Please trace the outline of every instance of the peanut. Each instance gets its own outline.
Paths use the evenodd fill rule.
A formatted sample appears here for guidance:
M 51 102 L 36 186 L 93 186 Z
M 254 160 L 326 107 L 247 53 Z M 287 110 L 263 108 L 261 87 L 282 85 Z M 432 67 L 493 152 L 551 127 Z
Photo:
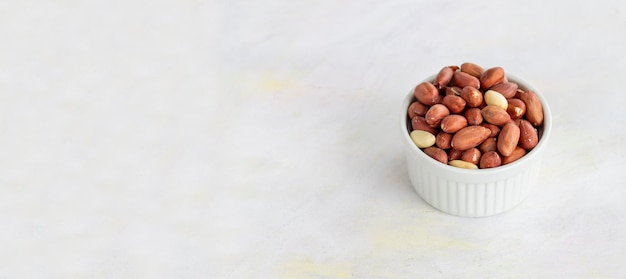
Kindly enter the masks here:
M 479 166 L 482 169 L 497 167 L 501 165 L 502 161 L 500 156 L 497 152 L 493 151 L 488 151 L 483 154 L 480 159 Z
M 500 107 L 492 105 L 488 105 L 482 109 L 481 112 L 483 119 L 487 122 L 498 126 L 502 126 L 511 121 L 511 117 L 510 116 L 505 110 Z
M 436 128 L 431 126 L 427 123 L 425 118 L 420 116 L 416 116 L 411 119 L 412 129 L 415 130 L 421 130 L 434 134 L 436 133 Z
M 517 93 L 516 97 L 522 100 L 526 105 L 526 112 L 525 116 L 528 121 L 534 126 L 540 126 L 543 122 L 544 115 L 543 114 L 543 108 L 540 100 L 538 96 L 534 92 L 530 91 L 523 91 Z
M 478 165 L 479 162 L 481 157 L 481 153 L 479 149 L 477 148 L 472 148 L 467 150 L 462 153 L 461 160 L 472 163 L 473 164 Z
M 519 146 L 526 150 L 529 150 L 535 147 L 538 143 L 538 134 L 536 130 L 529 121 L 521 119 L 519 125 L 520 131 Z
M 487 139 L 479 146 L 479 150 L 483 153 L 485 153 L 491 151 L 497 151 L 497 140 L 495 137 L 491 137 Z
M 466 62 L 466 63 L 461 64 L 460 70 L 462 71 L 460 72 L 464 72 L 477 78 L 481 77 L 480 76 L 484 71 L 482 67 L 473 63 Z
M 436 160 L 442 163 L 447 164 L 448 162 L 448 156 L 446 152 L 442 149 L 434 146 L 429 146 L 431 147 L 428 147 L 423 150 L 427 155 Z
M 490 138 L 493 137 L 497 137 L 499 134 L 501 129 L 497 126 L 493 124 L 487 123 L 481 123 L 479 125 L 484 127 L 490 129 L 491 133 L 489 136 Z
M 442 104 L 434 104 L 436 105 L 431 106 L 427 112 L 425 116 L 426 122 L 432 127 L 440 126 L 439 125 L 442 119 L 450 114 L 450 112 L 446 106 Z
M 478 125 L 482 123 L 483 122 L 483 118 L 480 112 L 480 108 L 469 108 L 465 110 L 464 116 L 465 116 L 467 120 L 469 125 Z
M 416 86 L 414 90 L 414 95 L 418 101 L 425 105 L 432 105 L 436 103 L 439 95 L 439 93 L 436 87 L 432 84 L 428 82 L 423 82 Z
M 487 139 L 491 132 L 489 129 L 481 126 L 468 126 L 458 131 L 452 138 L 451 147 L 463 151 L 477 146 Z
M 452 114 L 453 113 L 457 113 L 457 114 L 461 112 L 465 109 L 466 103 L 464 99 L 459 96 L 455 95 L 445 95 L 442 100 L 442 104 L 446 106 Z
M 440 89 L 447 85 L 452 79 L 454 73 L 458 67 L 454 66 L 456 68 L 450 67 L 446 67 L 442 68 L 436 77 L 434 81 L 434 85 L 438 88 Z
M 497 142 L 497 148 L 500 153 L 504 156 L 509 156 L 517 146 L 519 141 L 520 135 L 520 128 L 512 122 L 510 122 L 504 126 L 501 131 L 498 137 Z
M 412 103 L 411 104 L 408 109 L 408 114 L 411 119 L 416 116 L 424 116 L 426 113 L 429 107 L 417 101 L 416 101 Z
M 493 90 L 487 90 L 484 95 L 484 100 L 487 105 L 491 105 L 499 107 L 505 110 L 506 112 L 508 105 L 508 103 L 506 98 L 501 94 L 500 93 Z
M 526 107 L 525 103 L 521 100 L 516 98 L 512 98 L 507 100 L 508 105 L 507 110 L 506 108 L 507 112 L 511 117 L 511 119 L 516 119 L 520 118 L 524 115 L 526 111 Z
M 455 72 L 453 76 L 453 80 L 456 86 L 463 88 L 467 86 L 470 86 L 474 88 L 480 88 L 480 84 L 479 79 L 464 72 Z
M 410 136 L 415 145 L 420 148 L 424 148 L 429 147 L 435 144 L 435 136 L 432 134 L 428 132 L 420 130 L 415 130 L 410 133 Z
M 452 160 L 447 163 L 451 166 L 467 169 L 478 169 L 478 166 L 469 162 L 468 162 L 461 160 Z
M 460 96 L 466 101 L 467 105 L 467 107 L 479 107 L 483 102 L 483 95 L 479 90 L 474 87 L 470 86 L 465 86 L 461 91 Z
M 451 144 L 452 134 L 444 132 L 439 132 L 436 136 L 436 140 L 435 145 L 440 148 L 443 149 L 447 149 L 451 148 Z
M 479 80 L 482 87 L 481 88 L 485 89 L 489 89 L 493 86 L 504 81 L 505 75 L 503 68 L 499 67 L 495 67 L 486 70 L 480 75 L 480 79 Z
M 451 87 L 446 87 L 445 90 L 445 95 L 453 95 L 460 96 L 461 90 L 463 90 L 459 87 L 453 86 Z
M 505 165 L 513 162 L 519 159 L 525 155 L 526 154 L 526 150 L 518 146 L 515 149 L 509 156 L 503 156 L 502 159 L 502 164 Z
M 450 148 L 449 152 L 448 150 L 448 157 L 450 161 L 453 160 L 459 160 L 461 158 L 463 151 L 458 150 L 453 148 Z
M 514 97 L 516 93 L 518 88 L 518 84 L 510 82 L 503 82 L 492 86 L 490 90 L 494 90 L 494 91 L 498 92 L 508 99 Z
M 441 130 L 447 133 L 455 133 L 457 132 L 468 125 L 468 121 L 465 117 L 460 115 L 453 114 L 445 117 L 441 120 Z

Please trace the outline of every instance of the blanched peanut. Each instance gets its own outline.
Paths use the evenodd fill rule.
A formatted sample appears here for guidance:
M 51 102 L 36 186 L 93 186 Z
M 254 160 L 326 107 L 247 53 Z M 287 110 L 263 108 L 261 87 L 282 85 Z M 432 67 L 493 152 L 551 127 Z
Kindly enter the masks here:
M 415 145 L 420 148 L 424 148 L 429 147 L 435 144 L 435 136 L 432 134 L 428 132 L 420 130 L 415 130 L 410 133 L 410 136 Z
M 468 162 L 461 160 L 451 160 L 453 161 L 449 161 L 448 164 L 455 167 L 467 169 L 478 169 L 478 166 L 469 162 Z
M 492 90 L 488 90 L 484 95 L 484 100 L 487 105 L 491 105 L 499 107 L 505 110 L 506 112 L 508 104 L 507 100 L 503 95 L 498 92 Z

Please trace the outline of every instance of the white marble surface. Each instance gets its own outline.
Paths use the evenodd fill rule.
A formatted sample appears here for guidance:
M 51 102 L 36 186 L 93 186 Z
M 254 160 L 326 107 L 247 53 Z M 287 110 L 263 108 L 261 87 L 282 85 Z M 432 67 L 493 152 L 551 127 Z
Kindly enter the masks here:
M 214 1 L 28 1 L 10 1 L 0 6 L 0 216 L 0 278 L 562 278 L 622 278 L 626 276 L 626 213 L 626 119 L 623 66 L 626 61 L 626 3 L 619 1 L 555 2 L 539 1 Z M 472 61 L 487 67 L 499 65 L 540 87 L 551 103 L 555 125 L 539 183 L 521 205 L 502 215 L 479 219 L 454 217 L 434 210 L 418 197 L 409 184 L 396 123 L 401 99 L 418 81 L 446 65 Z

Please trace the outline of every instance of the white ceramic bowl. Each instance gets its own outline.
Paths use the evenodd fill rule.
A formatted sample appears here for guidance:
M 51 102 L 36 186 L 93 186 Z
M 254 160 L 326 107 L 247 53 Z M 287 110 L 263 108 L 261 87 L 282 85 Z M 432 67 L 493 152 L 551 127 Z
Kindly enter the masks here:
M 541 158 L 550 136 L 552 121 L 550 109 L 542 93 L 526 81 L 507 73 L 508 81 L 517 83 L 521 89 L 534 91 L 539 97 L 543 105 L 544 115 L 543 129 L 540 129 L 540 137 L 537 145 L 523 157 L 512 163 L 495 168 L 474 170 L 464 169 L 443 164 L 429 157 L 413 143 L 409 135 L 411 127 L 407 114 L 408 107 L 415 99 L 412 89 L 402 103 L 400 125 L 410 180 L 418 195 L 429 204 L 435 208 L 453 215 L 468 217 L 482 217 L 501 213 L 510 209 L 521 203 L 538 180 Z M 434 75 L 424 80 L 431 82 L 435 77 Z

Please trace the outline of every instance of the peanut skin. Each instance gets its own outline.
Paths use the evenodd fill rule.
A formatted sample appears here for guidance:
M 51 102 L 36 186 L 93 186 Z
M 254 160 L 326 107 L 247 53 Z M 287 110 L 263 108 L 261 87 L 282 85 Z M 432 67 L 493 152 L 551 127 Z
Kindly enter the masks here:
M 427 123 L 425 118 L 420 116 L 416 116 L 411 119 L 411 123 L 413 130 L 422 130 L 434 134 L 438 131 L 435 127 L 432 127 Z
M 479 124 L 479 125 L 487 128 L 490 129 L 491 133 L 489 136 L 489 138 L 496 137 L 499 135 L 501 128 L 493 124 L 482 122 L 484 123 Z
M 500 156 L 497 152 L 493 151 L 488 151 L 481 156 L 479 164 L 480 169 L 492 168 L 500 166 L 502 163 L 501 157 Z
M 502 159 L 502 165 L 505 165 L 513 162 L 519 159 L 525 155 L 526 154 L 526 150 L 518 146 L 515 149 L 509 156 L 503 156 Z
M 455 85 L 462 88 L 469 86 L 475 88 L 480 88 L 480 83 L 479 79 L 464 72 L 455 72 L 453 76 L 453 80 Z
M 464 72 L 477 78 L 481 77 L 480 76 L 484 71 L 484 69 L 478 65 L 473 63 L 467 62 L 462 64 L 461 65 L 460 69 L 463 73 Z
M 500 107 L 491 105 L 487 105 L 487 106 L 480 110 L 483 117 L 484 121 L 498 126 L 502 126 L 509 122 L 511 122 L 511 118 L 509 114 L 503 109 Z
M 525 117 L 532 125 L 536 127 L 540 126 L 543 122 L 544 115 L 543 114 L 543 107 L 539 98 L 534 92 L 530 91 L 525 91 L 519 92 L 518 90 L 516 97 L 522 100 L 526 105 L 526 112 Z
M 462 153 L 461 160 L 472 163 L 473 164 L 478 165 L 479 162 L 481 157 L 481 153 L 479 149 L 477 148 L 472 148 L 467 150 Z
M 427 155 L 436 160 L 444 164 L 448 164 L 448 157 L 447 153 L 443 150 L 439 148 L 434 146 L 429 146 L 431 147 L 428 147 L 423 150 Z
M 469 108 L 467 109 L 466 109 L 464 114 L 467 120 L 469 125 L 478 125 L 482 123 L 483 122 L 483 118 L 482 116 L 479 108 Z
M 511 98 L 506 101 L 508 102 L 507 113 L 510 115 L 511 119 L 518 119 L 522 117 L 525 113 L 526 111 L 526 107 L 525 103 L 521 100 L 516 98 Z
M 510 82 L 502 82 L 491 87 L 490 89 L 498 92 L 508 99 L 514 97 L 516 93 L 518 88 L 518 84 Z
M 520 132 L 519 146 L 526 150 L 530 150 L 535 147 L 538 143 L 538 134 L 536 130 L 529 121 L 521 119 L 519 124 Z
M 483 95 L 479 90 L 474 87 L 470 86 L 465 86 L 461 91 L 460 95 L 466 102 L 466 106 L 469 107 L 479 107 L 483 102 Z
M 453 148 L 452 148 L 448 151 L 448 155 L 449 161 L 455 160 L 459 160 L 461 158 L 463 151 L 458 150 Z
M 427 112 L 425 116 L 426 121 L 431 127 L 435 127 L 440 125 L 442 119 L 450 114 L 450 112 L 446 106 L 442 104 L 436 104 L 432 106 L 431 106 Z
M 480 79 L 481 88 L 485 89 L 489 89 L 493 86 L 504 81 L 505 75 L 503 68 L 499 67 L 495 67 L 486 70 L 481 74 Z
M 439 89 L 443 88 L 445 86 L 451 81 L 455 71 L 453 68 L 449 67 L 445 67 L 440 70 L 433 83 Z
M 451 148 L 451 144 L 452 134 L 444 132 L 439 132 L 436 136 L 436 143 L 435 141 L 436 146 L 442 149 L 449 149 Z
M 452 87 L 446 87 L 445 90 L 445 95 L 453 95 L 460 96 L 461 91 L 462 89 L 458 87 L 454 86 Z
M 449 110 L 452 113 L 456 113 L 456 114 L 460 113 L 464 110 L 466 105 L 466 101 L 462 98 L 460 96 L 452 95 L 445 95 L 442 100 L 442 104 L 446 106 Z
M 468 125 L 467 119 L 463 116 L 454 114 L 452 114 L 443 118 L 440 126 L 441 130 L 447 133 L 455 133 Z
M 520 128 L 512 122 L 510 122 L 504 126 L 501 131 L 498 137 L 497 142 L 497 148 L 500 154 L 504 156 L 509 156 L 514 150 L 517 146 L 519 141 L 520 135 Z
M 491 133 L 490 129 L 480 126 L 469 126 L 460 130 L 453 136 L 451 144 L 452 148 L 463 151 L 477 146 L 483 142 Z
M 416 101 L 412 103 L 411 104 L 408 109 L 408 114 L 411 119 L 416 116 L 424 116 L 426 113 L 429 107 L 419 102 Z
M 491 151 L 497 151 L 497 140 L 495 137 L 491 137 L 487 139 L 479 146 L 479 150 L 483 153 L 485 153 Z
M 425 105 L 429 106 L 434 104 L 437 103 L 439 92 L 435 86 L 429 82 L 423 82 L 416 86 L 414 90 L 414 95 L 418 101 Z

